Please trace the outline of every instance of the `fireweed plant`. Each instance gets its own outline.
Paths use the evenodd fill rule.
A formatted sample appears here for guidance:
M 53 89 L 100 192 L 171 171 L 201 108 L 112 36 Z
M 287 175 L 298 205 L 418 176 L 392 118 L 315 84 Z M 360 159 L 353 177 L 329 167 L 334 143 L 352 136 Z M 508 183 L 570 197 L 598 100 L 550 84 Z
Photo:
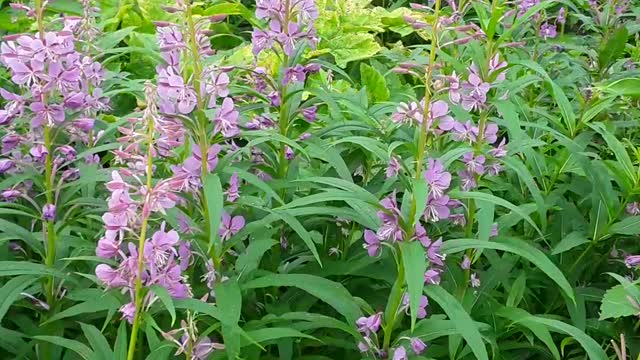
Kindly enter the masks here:
M 97 9 L 92 2 L 37 1 L 0 8 L 28 27 L 5 36 L 0 46 L 3 108 L 0 112 L 0 322 L 0 357 L 27 359 L 395 359 L 639 359 L 638 320 L 640 301 L 637 273 L 640 263 L 640 155 L 637 126 L 640 81 L 637 19 L 640 5 L 631 1 L 438 0 L 421 3 L 385 2 L 386 8 L 365 1 L 261 0 L 253 2 L 141 2 Z M 360 48 L 376 33 L 376 54 L 326 53 L 326 25 L 334 23 Z M 347 19 L 334 19 L 335 9 L 355 13 Z M 244 43 L 229 50 L 227 39 Z M 138 68 L 151 63 L 150 74 Z

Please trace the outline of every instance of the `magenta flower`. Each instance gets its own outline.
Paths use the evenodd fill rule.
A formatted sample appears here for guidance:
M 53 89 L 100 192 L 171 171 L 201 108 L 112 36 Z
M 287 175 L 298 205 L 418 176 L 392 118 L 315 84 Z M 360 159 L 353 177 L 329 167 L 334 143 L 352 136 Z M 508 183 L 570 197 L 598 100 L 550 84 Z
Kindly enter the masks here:
M 490 150 L 490 154 L 497 158 L 499 158 L 503 157 L 507 155 L 507 151 L 505 142 L 505 138 L 502 138 L 502 139 L 498 146 Z
M 225 241 L 229 239 L 234 235 L 238 233 L 245 225 L 245 221 L 244 217 L 239 215 L 233 217 L 225 212 L 222 214 L 222 218 L 220 226 L 219 234 L 222 240 Z
M 406 103 L 400 103 L 396 109 L 396 113 L 392 114 L 392 121 L 396 123 L 414 123 L 412 122 L 421 123 L 422 121 L 422 114 L 421 110 L 416 102 L 412 102 L 408 104 Z
M 469 270 L 471 266 L 471 259 L 465 254 L 463 257 L 463 259 L 460 265 L 461 269 L 465 270 Z
M 427 203 L 424 212 L 424 217 L 425 221 L 430 221 L 437 222 L 441 220 L 449 218 L 450 214 L 450 210 L 448 206 L 449 200 L 449 196 L 445 195 L 439 197 L 435 197 L 434 195 L 430 194 L 427 198 Z
M 287 145 L 285 147 L 285 158 L 288 160 L 292 160 L 295 158 L 295 154 L 292 148 Z
M 56 216 L 56 206 L 52 204 L 46 204 L 43 208 L 42 212 L 43 216 L 43 220 L 48 221 L 54 221 Z
M 195 90 L 184 82 L 183 78 L 176 70 L 171 67 L 159 68 L 158 83 L 157 89 L 160 100 L 160 107 L 161 111 L 170 114 L 177 114 L 175 113 L 187 114 L 191 113 L 197 104 L 197 99 Z
M 357 319 L 356 323 L 359 332 L 367 336 L 374 334 L 378 331 L 382 321 L 382 313 L 380 312 L 367 317 L 362 317 Z
M 238 111 L 236 111 L 233 99 L 228 97 L 223 100 L 222 106 L 218 110 L 214 119 L 215 129 L 216 132 L 222 133 L 223 136 L 229 138 L 237 135 L 239 131 L 237 124 L 239 115 Z
M 228 87 L 230 82 L 229 77 L 226 72 L 220 71 L 218 72 L 214 71 L 210 71 L 208 76 L 208 80 L 205 86 L 206 93 L 210 96 L 208 107 L 211 108 L 215 107 L 217 97 L 225 97 L 229 95 Z
M 461 100 L 461 91 L 460 93 L 461 87 L 460 79 L 457 75 L 455 71 L 447 78 L 449 82 L 449 93 L 448 93 L 450 101 L 454 104 L 459 104 Z
M 630 255 L 625 257 L 625 264 L 628 268 L 637 267 L 639 264 L 640 266 L 640 255 Z
M 566 16 L 565 11 L 566 13 L 565 7 L 561 7 L 558 13 L 556 20 L 559 24 L 565 24 L 566 20 Z
M 487 123 L 485 127 L 483 135 L 483 138 L 488 142 L 486 143 L 492 144 L 496 142 L 497 140 L 498 127 L 497 124 L 493 123 Z M 479 131 L 479 129 L 477 134 L 476 132 L 476 136 L 478 136 Z
M 131 324 L 133 324 L 136 313 L 136 307 L 134 302 L 130 302 L 120 307 L 119 311 L 120 311 L 122 315 L 122 319 L 128 320 L 127 321 Z
M 228 190 L 224 193 L 227 195 L 227 201 L 230 202 L 234 202 L 240 197 L 239 192 L 239 181 L 237 172 L 234 172 L 230 178 Z
M 426 350 L 427 346 L 420 338 L 416 337 L 410 339 L 410 342 L 412 349 L 416 355 L 420 355 L 422 353 Z
M 305 120 L 310 123 L 315 122 L 317 119 L 317 106 L 310 106 L 312 107 L 305 108 L 301 110 L 301 112 Z
M 170 255 L 177 255 L 176 249 L 173 247 L 178 244 L 179 236 L 175 230 L 171 230 L 166 232 L 164 231 L 166 224 L 163 222 L 159 231 L 155 232 L 150 240 L 146 241 L 144 245 L 144 256 L 147 261 L 152 264 L 165 264 L 167 261 Z
M 95 271 L 97 278 L 108 288 L 117 288 L 127 286 L 128 284 L 127 280 L 122 277 L 120 272 L 113 269 L 108 265 L 104 264 L 100 264 L 96 267 Z
M 39 127 L 43 125 L 52 126 L 64 122 L 65 118 L 65 114 L 64 109 L 61 105 L 51 104 L 45 104 L 41 102 L 35 102 L 31 104 L 30 108 L 34 114 L 32 121 L 32 127 Z
M 418 319 L 422 319 L 426 317 L 427 315 L 428 298 L 426 296 L 422 295 L 420 299 L 420 300 L 418 308 L 417 317 Z M 405 311 L 406 314 L 409 315 L 410 307 L 410 301 L 408 293 L 404 293 L 402 300 L 403 307 L 402 305 L 401 310 Z
M 461 181 L 461 189 L 464 191 L 468 191 L 474 189 L 478 187 L 477 182 L 475 176 L 466 170 L 465 170 L 458 172 L 459 177 L 460 175 Z
M 388 239 L 392 241 L 401 241 L 403 238 L 403 232 L 400 226 L 399 222 L 400 210 L 397 205 L 395 190 L 391 195 L 383 199 L 380 203 L 387 211 L 378 211 L 377 214 L 383 225 L 377 230 L 377 235 L 383 239 Z
M 15 165 L 14 161 L 9 159 L 0 159 L 0 174 L 3 174 L 12 169 Z
M 382 239 L 374 232 L 368 229 L 366 229 L 364 233 L 364 238 L 365 244 L 362 245 L 368 252 L 369 256 L 374 257 L 379 255 L 381 251 L 381 243 Z
M 443 130 L 447 131 L 452 129 L 454 125 L 455 121 L 452 117 L 448 115 L 448 104 L 444 101 L 438 100 L 430 104 L 428 117 L 427 119 L 428 123 L 428 127 L 431 127 L 433 123 L 437 121 L 437 124 L 440 130 Z
M 389 162 L 386 169 L 385 175 L 387 179 L 396 176 L 399 172 L 401 166 L 398 160 L 395 156 L 391 156 L 389 160 Z
M 505 73 L 504 71 L 498 72 L 502 69 L 506 68 L 508 65 L 506 61 L 500 61 L 500 54 L 496 53 L 494 57 L 490 59 L 489 64 L 489 76 L 493 75 L 494 73 L 499 72 L 496 78 L 495 77 L 495 82 L 500 82 L 504 80 L 505 78 Z
M 541 25 L 540 29 L 539 36 L 546 40 L 549 38 L 555 38 L 557 35 L 556 25 L 548 23 L 545 23 Z
M 473 143 L 476 141 L 477 127 L 473 126 L 470 120 L 464 123 L 456 122 L 453 127 L 453 138 L 457 141 L 463 141 Z
M 285 85 L 294 82 L 304 83 L 306 76 L 306 71 L 305 67 L 297 63 L 294 67 L 290 67 L 285 70 L 283 78 L 283 84 Z
M 405 348 L 402 346 L 398 346 L 394 351 L 393 356 L 393 360 L 407 360 L 409 359 Z
M 45 162 L 46 157 L 49 153 L 45 146 L 41 144 L 37 144 L 39 145 L 36 145 L 30 149 L 30 153 L 34 160 L 38 162 L 43 163 Z
M 441 272 L 440 270 L 436 268 L 432 268 L 432 269 L 427 270 L 424 275 L 424 283 L 427 284 L 437 285 L 440 284 L 441 279 L 440 274 L 441 276 Z
M 24 105 L 25 101 L 22 97 L 16 94 L 10 92 L 4 89 L 0 89 L 0 94 L 7 102 L 3 110 L 0 110 L 0 125 L 5 125 L 11 122 L 13 119 L 22 115 L 24 109 Z
M 479 175 L 483 174 L 485 170 L 484 165 L 485 161 L 485 157 L 482 155 L 474 156 L 473 152 L 468 152 L 463 155 L 463 162 L 466 164 L 466 168 L 469 173 L 474 173 Z
M 435 159 L 428 159 L 427 169 L 424 173 L 424 177 L 426 181 L 429 186 L 429 194 L 435 197 L 439 197 L 443 196 L 444 192 L 449 188 L 451 180 L 451 174 L 444 170 L 444 166 L 439 160 Z
M 254 56 L 258 56 L 264 49 L 268 49 L 272 47 L 274 43 L 275 39 L 271 34 L 262 30 L 258 29 L 254 29 L 252 33 L 252 49 Z
M 96 255 L 100 257 L 107 258 L 111 258 L 116 256 L 119 252 L 120 247 L 121 243 L 117 238 L 117 231 L 106 231 L 105 236 L 98 241 L 98 245 L 96 249 Z

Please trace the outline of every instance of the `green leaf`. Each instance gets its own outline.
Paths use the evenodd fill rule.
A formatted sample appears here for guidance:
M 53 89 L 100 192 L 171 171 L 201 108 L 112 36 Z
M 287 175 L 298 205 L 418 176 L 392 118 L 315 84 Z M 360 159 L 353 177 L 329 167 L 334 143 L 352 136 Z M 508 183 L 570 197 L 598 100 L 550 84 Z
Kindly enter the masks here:
M 345 68 L 347 63 L 358 60 L 366 59 L 371 57 L 378 53 L 382 48 L 376 40 L 374 34 L 364 33 L 343 33 L 331 39 L 325 39 L 321 42 L 318 50 L 310 53 L 310 56 L 319 55 L 323 53 L 331 54 L 335 59 L 336 64 L 341 68 Z
M 209 235 L 209 249 L 215 246 L 216 251 L 221 251 L 219 232 L 220 224 L 223 208 L 223 192 L 219 177 L 215 174 L 208 174 L 204 181 L 204 189 L 203 194 L 206 200 L 206 204 L 208 211 Z
M 537 63 L 531 60 L 519 60 L 510 62 L 513 65 L 521 65 L 530 69 L 536 72 L 542 76 L 547 84 L 550 86 L 550 92 L 557 104 L 559 108 L 565 123 L 565 126 L 569 134 L 574 135 L 576 127 L 576 119 L 574 111 L 566 95 L 560 86 L 555 83 L 544 69 Z M 549 1 L 541 4 L 550 5 Z M 540 5 L 536 5 L 532 9 L 537 7 Z M 527 13 L 529 13 L 530 9 Z
M 248 331 L 247 330 L 247 334 L 258 342 L 261 343 L 278 339 L 285 338 L 305 338 L 320 341 L 312 336 L 303 333 L 297 330 L 291 328 L 275 327 L 270 328 L 266 328 Z M 249 345 L 250 344 L 244 343 L 243 346 Z
M 225 167 L 223 172 L 230 175 L 234 173 L 234 172 L 238 174 L 238 177 L 246 181 L 247 183 L 252 185 L 263 191 L 281 204 L 284 204 L 284 202 L 278 194 L 268 184 L 263 181 L 258 177 L 244 170 L 234 167 Z
M 222 325 L 222 333 L 228 358 L 231 360 L 236 359 L 240 352 L 241 343 L 239 335 L 235 330 L 240 319 L 242 304 L 242 296 L 236 279 L 230 279 L 216 285 L 215 289 L 216 303 L 220 308 L 225 310 L 224 314 L 226 318 Z
M 114 355 L 107 340 L 101 332 L 94 326 L 89 324 L 79 323 L 82 329 L 85 336 L 89 342 L 93 350 L 95 356 L 100 359 L 105 360 L 112 360 L 114 357 Z
M 633 235 L 640 234 L 640 216 L 631 216 L 613 224 L 609 229 L 609 233 L 612 234 Z
M 602 299 L 602 303 L 600 309 L 600 315 L 599 320 L 603 320 L 611 318 L 615 318 L 615 319 L 623 317 L 636 315 L 639 311 L 633 305 L 629 298 L 634 299 L 623 285 L 617 285 L 607 291 Z M 635 301 L 640 301 L 640 299 L 635 299 Z M 635 286 L 632 283 L 631 286 Z
M 322 262 L 319 254 L 315 244 L 309 233 L 300 222 L 296 218 L 285 211 L 273 211 L 272 213 L 279 217 L 290 226 L 303 241 L 311 252 L 316 260 L 320 266 L 322 266 Z
M 407 290 L 409 295 L 411 318 L 411 329 L 414 329 L 419 307 L 421 297 L 423 293 L 424 281 L 424 274 L 427 269 L 427 264 L 424 247 L 422 245 L 419 241 L 414 241 L 410 242 L 400 242 L 400 248 L 404 267 L 406 275 Z
M 565 236 L 557 245 L 556 245 L 552 251 L 551 255 L 556 255 L 562 253 L 571 249 L 575 247 L 589 242 L 589 241 L 584 233 L 580 231 L 575 231 Z
M 31 275 L 21 275 L 13 278 L 3 285 L 0 289 L 0 321 L 2 320 L 7 312 L 10 308 L 13 303 L 21 296 L 20 294 L 28 287 L 35 282 L 39 280 L 40 277 Z
M 305 274 L 271 274 L 248 282 L 242 286 L 246 289 L 285 286 L 296 287 L 318 298 L 331 306 L 346 318 L 349 324 L 354 324 L 357 319 L 363 315 L 353 297 L 343 285 L 317 276 Z
M 501 314 L 508 318 L 515 323 L 520 325 L 528 329 L 546 345 L 556 360 L 560 360 L 561 357 L 547 327 L 543 325 L 527 319 L 530 315 L 525 311 L 521 309 L 508 307 L 500 309 Z
M 613 62 L 619 58 L 624 52 L 628 37 L 629 36 L 627 28 L 625 26 L 621 26 L 609 37 L 604 46 L 601 50 L 598 55 L 598 60 L 599 66 L 601 71 L 605 69 Z
M 503 163 L 517 173 L 519 178 L 525 185 L 531 194 L 537 206 L 537 209 L 542 226 L 543 229 L 546 228 L 547 212 L 545 202 L 540 190 L 535 182 L 534 178 L 524 164 L 520 160 L 515 157 L 508 157 L 508 156 L 501 159 Z
M 46 324 L 62 319 L 68 318 L 74 316 L 118 309 L 121 305 L 119 300 L 114 296 L 106 292 L 104 295 L 72 306 L 62 311 L 57 313 L 45 321 L 44 324 Z
M 604 123 L 593 123 L 588 125 L 596 131 L 603 137 L 610 149 L 614 154 L 619 163 L 623 168 L 628 178 L 631 183 L 636 184 L 637 181 L 635 168 L 632 161 L 623 144 L 612 134 L 606 129 Z
M 128 343 L 127 326 L 125 321 L 120 323 L 118 330 L 114 348 L 115 360 L 127 360 L 127 347 Z
M 383 75 L 370 65 L 361 62 L 360 67 L 361 81 L 362 85 L 366 87 L 367 95 L 371 104 L 372 103 L 383 102 L 389 99 L 390 93 L 385 79 Z
M 531 315 L 520 309 L 516 309 L 518 313 L 515 316 L 512 308 L 504 308 L 497 311 L 496 315 L 507 318 L 515 322 L 526 321 L 541 324 L 552 330 L 572 336 L 577 341 L 582 345 L 591 360 L 607 360 L 608 357 L 599 344 L 582 331 L 572 326 L 558 320 L 550 319 Z
M 428 286 L 424 288 L 429 298 L 434 300 L 445 312 L 450 319 L 454 322 L 456 328 L 462 337 L 464 338 L 474 354 L 476 359 L 483 360 L 488 360 L 489 358 L 479 330 L 478 326 L 471 318 L 456 298 L 450 294 L 440 286 Z
M 215 305 L 208 303 L 202 301 L 197 299 L 175 299 L 174 304 L 175 308 L 180 309 L 186 309 L 200 313 L 208 315 L 220 321 L 226 320 L 227 318 Z
M 94 355 L 90 348 L 84 344 L 80 342 L 75 340 L 67 339 L 57 336 L 51 336 L 40 335 L 32 337 L 34 338 L 32 339 L 48 342 L 71 350 L 79 355 L 86 360 L 91 360 L 95 359 Z
M 506 305 L 509 307 L 517 306 L 523 298 L 526 288 L 527 275 L 525 271 L 522 271 L 518 277 L 513 283 L 509 292 L 508 299 L 507 297 Z
M 160 300 L 163 304 L 165 308 L 171 316 L 172 321 L 171 323 L 172 327 L 175 324 L 176 316 L 175 306 L 174 305 L 173 300 L 167 289 L 159 285 L 152 285 L 150 289 Z
M 0 261 L 0 276 L 33 275 L 52 275 L 57 277 L 66 278 L 68 279 L 67 275 L 57 270 L 48 267 L 42 264 L 34 263 L 23 261 Z
M 524 212 L 518 207 L 508 201 L 503 199 L 487 193 L 470 191 L 471 192 L 465 192 L 454 190 L 448 193 L 454 198 L 468 199 L 472 199 L 484 201 L 492 203 L 506 208 L 510 210 L 521 218 L 526 221 L 544 238 L 544 235 L 533 220 Z
M 44 251 L 41 240 L 36 238 L 37 237 L 33 233 L 14 223 L 0 218 L 0 233 L 8 236 L 12 239 L 22 240 L 34 251 L 38 254 L 42 256 Z M 0 268 L 0 273 L 2 272 L 3 268 Z
M 640 96 L 640 78 L 624 78 L 626 79 L 621 79 L 608 83 L 598 86 L 597 88 L 604 92 L 612 94 L 616 96 L 627 96 L 636 98 Z
M 258 268 L 264 253 L 271 249 L 272 246 L 278 242 L 267 236 L 266 238 L 262 238 L 252 239 L 244 252 L 238 256 L 238 258 L 235 264 L 236 271 L 242 275 L 249 273 Z
M 484 241 L 473 239 L 463 239 L 449 240 L 444 242 L 441 249 L 445 253 L 458 253 L 473 248 L 478 248 L 483 249 L 485 248 L 504 251 L 516 254 L 528 260 L 535 265 L 555 282 L 566 294 L 571 299 L 575 301 L 573 289 L 563 274 L 547 257 L 543 252 L 523 241 L 515 238 L 508 238 L 498 237 L 500 242 Z

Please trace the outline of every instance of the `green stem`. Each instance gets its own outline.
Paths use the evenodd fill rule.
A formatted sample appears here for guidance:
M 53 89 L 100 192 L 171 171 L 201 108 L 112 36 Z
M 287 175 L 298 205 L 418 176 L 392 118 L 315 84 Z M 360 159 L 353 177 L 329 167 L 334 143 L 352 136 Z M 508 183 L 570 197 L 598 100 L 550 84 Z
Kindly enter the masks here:
M 135 306 L 136 310 L 129 345 L 127 360 L 133 360 L 136 350 L 137 337 L 142 318 L 142 304 L 143 296 L 141 275 L 144 268 L 144 248 L 149 218 L 148 214 L 149 210 L 145 209 L 149 204 L 149 198 L 152 192 L 153 149 L 153 145 L 154 123 L 153 119 L 148 119 L 147 159 L 146 170 L 147 174 L 146 183 L 146 193 L 143 208 L 143 216 L 138 244 L 138 275 L 135 284 Z
M 428 139 L 427 119 L 429 115 L 432 95 L 431 87 L 432 73 L 436 57 L 436 51 L 438 47 L 438 25 L 441 0 L 436 0 L 434 14 L 435 19 L 432 28 L 432 40 L 429 59 L 425 75 L 425 89 L 424 104 L 422 116 L 423 119 L 420 128 L 417 152 L 415 157 L 416 163 L 415 180 L 418 181 L 422 174 L 422 169 L 426 150 L 426 146 Z M 410 237 L 413 233 L 414 227 L 414 221 L 417 210 L 416 196 L 412 193 L 412 199 L 409 218 L 407 224 L 411 226 L 407 231 Z
M 393 296 L 390 300 L 390 311 L 387 311 L 386 315 L 390 318 L 385 320 L 385 325 L 383 329 L 384 336 L 383 341 L 383 348 L 388 354 L 391 340 L 391 336 L 395 327 L 396 322 L 398 318 L 398 310 L 401 304 L 404 291 L 405 275 L 405 271 L 402 259 L 397 259 L 398 276 L 392 290 L 393 292 Z M 398 255 L 400 258 L 401 254 L 398 250 Z

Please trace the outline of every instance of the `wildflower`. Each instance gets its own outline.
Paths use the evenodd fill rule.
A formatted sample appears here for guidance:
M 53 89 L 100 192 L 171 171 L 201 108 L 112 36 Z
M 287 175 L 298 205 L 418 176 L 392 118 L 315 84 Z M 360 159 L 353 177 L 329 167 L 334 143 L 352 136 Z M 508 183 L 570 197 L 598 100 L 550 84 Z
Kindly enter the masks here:
M 227 138 L 236 136 L 239 132 L 237 125 L 237 122 L 239 115 L 238 111 L 235 110 L 234 101 L 228 97 L 223 100 L 222 106 L 218 110 L 214 119 L 215 131 L 220 133 Z
M 548 23 L 545 23 L 541 25 L 540 29 L 539 36 L 546 40 L 546 39 L 551 38 L 555 38 L 557 35 L 556 25 Z
M 496 223 L 495 222 L 492 226 L 490 234 L 491 237 L 497 237 L 498 235 L 498 224 Z
M 387 179 L 393 177 L 397 175 L 400 169 L 400 164 L 398 160 L 395 156 L 391 156 L 388 163 L 385 174 Z
M 359 332 L 367 336 L 373 333 L 377 332 L 381 324 L 382 318 L 382 313 L 379 312 L 368 317 L 360 317 L 356 322 L 357 327 Z
M 435 159 L 428 159 L 427 169 L 424 173 L 424 177 L 426 181 L 429 186 L 429 194 L 434 197 L 442 197 L 445 191 L 449 188 L 451 180 L 451 174 L 445 171 L 443 165 L 439 160 Z
M 424 283 L 426 284 L 430 284 L 437 285 L 440 283 L 441 277 L 440 279 L 441 272 L 439 269 L 433 268 L 428 270 L 427 270 L 424 275 Z
M 312 107 L 305 108 L 301 110 L 301 112 L 304 118 L 307 122 L 311 123 L 317 120 L 317 106 L 310 106 Z
M 469 173 L 466 169 L 463 171 L 457 172 L 460 177 L 462 182 L 461 185 L 461 189 L 464 191 L 468 191 L 477 188 L 477 182 L 473 174 Z
M 409 359 L 407 355 L 406 349 L 402 346 L 398 346 L 394 351 L 393 358 L 393 360 L 407 360 Z
M 417 317 L 418 319 L 422 319 L 426 317 L 427 313 L 426 309 L 428 305 L 428 299 L 426 296 L 422 295 L 418 306 Z M 404 293 L 402 301 L 403 307 L 402 305 L 401 310 L 405 311 L 405 313 L 409 314 L 410 306 L 410 302 L 408 293 Z
M 56 206 L 52 204 L 46 204 L 43 208 L 42 212 L 43 216 L 43 220 L 48 221 L 54 221 L 56 216 Z
M 507 155 L 506 145 L 505 142 L 505 138 L 502 138 L 502 139 L 498 146 L 490 150 L 490 154 L 497 158 L 499 158 L 503 157 Z
M 227 201 L 232 202 L 234 202 L 240 197 L 239 192 L 239 183 L 238 176 L 237 172 L 234 172 L 230 178 L 228 190 L 224 193 L 227 195 Z
M 374 257 L 379 255 L 381 250 L 381 240 L 379 236 L 374 232 L 368 229 L 366 229 L 364 233 L 364 238 L 365 244 L 363 246 L 368 252 L 369 256 Z
M 295 154 L 292 148 L 287 145 L 285 147 L 285 158 L 288 160 L 293 160 L 295 156 Z
M 412 349 L 416 355 L 419 355 L 426 350 L 427 346 L 420 338 L 416 337 L 410 339 L 410 342 Z
M 122 319 L 128 320 L 127 321 L 131 324 L 133 324 L 135 316 L 136 316 L 136 307 L 134 302 L 130 302 L 120 307 L 119 311 L 120 311 L 122 315 Z
M 239 215 L 232 217 L 227 213 L 225 211 L 222 215 L 222 220 L 220 226 L 219 234 L 222 240 L 225 241 L 229 239 L 234 235 L 238 233 L 245 225 L 245 221 L 244 217 Z
M 625 257 L 625 264 L 628 268 L 637 267 L 639 264 L 640 266 L 640 255 L 630 255 Z
M 559 24 L 565 24 L 566 20 L 566 16 L 565 11 L 566 13 L 565 7 L 561 7 L 558 13 L 556 20 Z
M 465 270 L 469 270 L 471 266 L 471 259 L 465 254 L 463 258 L 463 260 L 460 265 L 461 269 Z
M 430 194 L 427 198 L 427 202 L 423 213 L 425 221 L 430 221 L 437 222 L 441 220 L 449 218 L 450 214 L 450 210 L 448 206 L 449 200 L 449 196 L 443 195 L 439 197 L 435 197 L 434 195 Z
M 463 161 L 466 165 L 467 171 L 470 173 L 474 173 L 479 175 L 483 174 L 485 170 L 484 165 L 485 161 L 485 157 L 482 155 L 474 156 L 473 152 L 468 152 L 463 155 Z

